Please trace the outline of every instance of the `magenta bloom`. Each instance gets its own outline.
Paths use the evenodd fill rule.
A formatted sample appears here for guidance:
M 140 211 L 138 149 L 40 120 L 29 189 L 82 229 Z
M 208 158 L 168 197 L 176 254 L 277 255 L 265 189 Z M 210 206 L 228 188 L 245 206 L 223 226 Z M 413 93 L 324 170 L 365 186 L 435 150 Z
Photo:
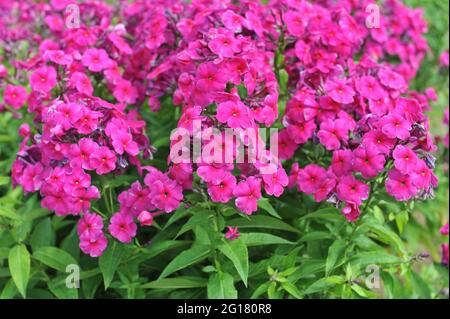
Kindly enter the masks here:
M 264 174 L 262 175 L 264 183 L 264 187 L 266 192 L 268 195 L 272 195 L 276 197 L 280 197 L 283 193 L 284 192 L 284 188 L 288 186 L 289 183 L 289 179 L 284 169 L 283 168 L 279 168 L 276 173 L 272 174 Z
M 93 87 L 91 82 L 88 76 L 81 72 L 75 72 L 70 76 L 69 83 L 70 85 L 78 90 L 78 92 L 91 96 L 93 93 Z
M 353 166 L 356 171 L 361 173 L 363 178 L 370 179 L 375 177 L 384 170 L 384 166 L 386 161 L 385 156 L 379 153 L 376 148 L 360 146 L 353 152 L 354 156 L 354 162 Z
M 47 93 L 51 91 L 57 84 L 56 73 L 55 69 L 52 67 L 43 66 L 37 69 L 36 69 L 34 73 L 30 76 L 30 85 L 33 90 L 42 92 Z
M 313 195 L 314 199 L 316 202 L 320 202 L 326 200 L 330 195 L 331 191 L 335 188 L 336 184 L 336 179 L 334 178 L 329 174 L 329 176 L 323 180 L 317 189 L 317 190 Z
M 419 160 L 417 156 L 414 151 L 412 151 L 409 147 L 402 145 L 398 145 L 395 149 L 393 153 L 394 162 L 395 168 L 404 174 L 408 174 L 412 173 L 415 169 L 418 161 Z
M 338 119 L 340 120 L 328 120 L 321 123 L 320 129 L 317 135 L 321 144 L 325 146 L 329 150 L 334 150 L 339 148 L 341 144 L 341 141 L 348 141 L 348 133 L 349 129 L 348 124 L 345 120 Z
M 403 77 L 399 74 L 389 69 L 381 69 L 378 74 L 378 76 L 382 84 L 394 90 L 400 90 L 406 87 L 406 82 Z
M 137 143 L 133 141 L 131 134 L 127 132 L 121 131 L 117 131 L 119 132 L 113 132 L 111 138 L 112 136 L 112 144 L 116 152 L 121 155 L 125 152 L 133 156 L 135 156 L 139 154 L 139 149 Z
M 135 181 L 128 190 L 123 192 L 119 194 L 118 199 L 121 208 L 121 212 L 125 212 L 134 216 L 138 216 L 142 211 L 154 209 L 153 205 L 149 196 L 150 189 L 142 186 L 139 181 Z
M 79 246 L 83 253 L 88 254 L 92 257 L 98 257 L 102 255 L 107 246 L 107 240 L 103 233 L 104 232 L 102 232 L 91 235 L 87 234 L 88 233 L 83 233 L 80 237 L 80 242 Z
M 85 213 L 82 218 L 79 219 L 77 226 L 77 231 L 78 235 L 86 234 L 90 237 L 99 233 L 102 233 L 103 226 L 103 220 L 101 216 L 93 213 Z
M 283 16 L 284 23 L 285 23 L 290 34 L 294 36 L 300 37 L 304 32 L 305 26 L 301 13 L 296 11 L 287 11 Z
M 67 215 L 71 213 L 71 209 L 70 205 L 71 201 L 71 197 L 64 192 L 61 187 L 56 189 L 51 192 L 47 192 L 41 202 L 42 207 L 55 212 L 55 214 L 59 216 L 63 216 Z
M 356 221 L 359 217 L 361 213 L 361 212 L 359 207 L 360 206 L 353 202 L 348 201 L 350 202 L 347 202 L 342 210 L 343 215 L 344 215 L 347 220 L 347 221 L 352 222 Z
M 150 192 L 150 197 L 153 203 L 157 208 L 162 210 L 168 213 L 173 211 L 178 208 L 183 197 L 182 189 L 180 185 L 175 181 L 169 179 L 165 181 L 159 180 L 153 183 Z
M 307 121 L 287 126 L 287 131 L 289 135 L 296 144 L 302 144 L 306 142 L 313 134 L 317 127 L 314 120 L 309 120 L 311 121 Z
M 153 216 L 150 212 L 146 211 L 142 211 L 138 216 L 137 218 L 142 226 L 151 226 L 153 222 Z
M 74 191 L 79 188 L 86 188 L 90 186 L 91 184 L 91 176 L 83 171 L 83 170 L 77 168 L 77 169 L 72 170 L 72 172 L 66 175 L 65 181 L 63 186 L 65 191 L 69 194 L 73 194 Z
M 115 214 L 111 217 L 110 224 L 108 229 L 112 236 L 119 240 L 120 242 L 125 243 L 130 243 L 136 235 L 137 230 L 137 226 L 133 220 L 132 216 L 120 212 Z
M 98 125 L 99 119 L 103 116 L 101 112 L 93 111 L 87 108 L 82 108 L 82 113 L 83 113 L 79 119 L 74 125 L 78 132 L 82 134 L 89 134 L 95 130 L 95 128 L 96 130 Z
M 138 93 L 137 92 L 136 88 L 132 85 L 130 81 L 124 80 L 120 80 L 116 85 L 113 91 L 113 96 L 121 103 L 130 104 L 134 104 L 136 101 Z
M 440 232 L 442 235 L 447 236 L 449 235 L 449 223 L 446 223 L 445 225 L 441 227 Z
M 379 153 L 385 154 L 389 154 L 395 144 L 395 139 L 387 136 L 379 129 L 375 130 L 373 130 L 365 134 L 363 138 L 363 144 L 369 147 L 375 148 L 377 149 Z
M 261 182 L 258 178 L 251 176 L 245 180 L 240 182 L 234 190 L 234 196 L 237 197 L 235 203 L 238 209 L 245 213 L 245 214 L 250 215 L 257 210 L 257 201 L 262 197 L 261 192 Z
M 415 167 L 412 173 L 410 174 L 414 185 L 419 189 L 428 190 L 433 183 L 432 180 L 433 182 L 434 175 L 431 169 L 426 165 L 425 161 L 418 159 Z
M 240 102 L 236 103 L 230 101 L 219 104 L 217 110 L 217 114 L 216 116 L 219 122 L 223 123 L 227 123 L 230 128 L 248 128 L 252 126 L 252 120 L 248 108 L 244 104 Z
M 348 202 L 352 202 L 357 205 L 361 205 L 362 201 L 368 198 L 370 189 L 368 185 L 358 180 L 354 176 L 350 175 L 348 176 L 342 177 L 339 181 L 337 188 L 337 194 L 340 200 Z
M 350 150 L 338 150 L 333 152 L 332 165 L 331 165 L 333 172 L 336 176 L 343 176 L 348 175 L 352 172 L 353 166 L 353 152 Z
M 9 105 L 15 109 L 20 109 L 24 104 L 28 96 L 28 95 L 25 88 L 21 86 L 17 86 L 9 84 L 5 88 L 3 97 L 6 104 Z
M 233 34 L 218 34 L 214 39 L 210 41 L 208 45 L 212 52 L 220 56 L 229 58 L 234 56 L 234 54 L 240 51 L 240 42 L 234 38 Z
M 335 79 L 334 81 L 328 80 L 325 85 L 325 89 L 327 93 L 335 102 L 343 104 L 348 104 L 353 102 L 353 98 L 355 94 L 355 92 L 351 86 L 347 85 L 347 81 L 344 79 Z
M 69 150 L 70 157 L 70 166 L 74 168 L 80 167 L 88 170 L 93 169 L 90 163 L 90 155 L 96 153 L 99 147 L 93 140 L 89 138 L 81 138 L 78 143 L 78 145 L 72 144 Z
M 325 169 L 319 166 L 314 164 L 311 164 L 300 170 L 298 174 L 298 184 L 301 191 L 307 194 L 312 194 L 317 191 L 317 190 L 322 184 L 327 177 L 327 173 Z
M 244 19 L 239 15 L 238 15 L 231 10 L 227 10 L 222 14 L 221 19 L 224 26 L 232 31 L 239 31 L 244 21 Z
M 378 100 L 383 98 L 387 96 L 386 92 L 381 86 L 377 80 L 377 79 L 371 76 L 363 76 L 357 81 L 356 86 L 361 95 L 366 98 L 370 100 Z
M 108 55 L 105 50 L 101 49 L 89 48 L 84 53 L 82 57 L 82 64 L 88 68 L 91 72 L 99 72 L 107 68 L 111 65 L 111 60 L 110 60 Z
M 442 256 L 441 263 L 444 265 L 449 266 L 449 244 L 447 243 L 445 244 L 441 244 L 441 248 Z
M 227 81 L 224 73 L 220 71 L 215 64 L 211 62 L 209 63 L 205 63 L 200 65 L 197 70 L 197 80 L 196 85 L 199 90 L 203 91 L 203 94 L 214 91 L 222 91 L 225 89 L 225 85 Z
M 222 174 L 220 174 L 220 177 L 214 179 L 208 183 L 208 193 L 211 197 L 211 199 L 215 202 L 227 203 L 233 196 L 233 192 L 236 186 L 236 178 L 232 174 L 227 171 L 222 171 Z
M 383 118 L 382 123 L 382 131 L 387 137 L 392 138 L 398 138 L 402 140 L 406 140 L 410 137 L 411 123 L 399 114 L 395 113 L 391 113 Z
M 80 187 L 82 188 L 75 188 L 72 193 L 73 197 L 71 209 L 74 214 L 77 214 L 81 212 L 85 212 L 89 211 L 90 207 L 91 201 L 92 200 L 100 198 L 100 194 L 98 190 L 95 186 L 91 186 L 87 188 Z
M 416 195 L 417 189 L 409 175 L 405 175 L 396 169 L 391 169 L 388 174 L 388 178 L 386 181 L 386 189 L 388 194 L 392 196 L 399 201 L 406 201 L 410 199 Z
M 234 227 L 228 226 L 227 225 L 227 229 L 228 229 L 225 235 L 225 238 L 229 240 L 234 240 L 238 238 L 239 238 L 240 234 L 238 231 L 238 227 L 232 228 Z
M 42 185 L 43 181 L 43 174 L 44 168 L 42 164 L 38 162 L 39 163 L 37 163 L 33 165 L 28 165 L 23 172 L 22 179 L 22 186 L 25 192 L 34 192 L 40 189 Z
M 116 166 L 116 157 L 114 153 L 107 147 L 99 147 L 95 152 L 90 155 L 90 164 L 93 170 L 94 168 L 97 174 L 101 175 L 106 174 L 114 170 Z

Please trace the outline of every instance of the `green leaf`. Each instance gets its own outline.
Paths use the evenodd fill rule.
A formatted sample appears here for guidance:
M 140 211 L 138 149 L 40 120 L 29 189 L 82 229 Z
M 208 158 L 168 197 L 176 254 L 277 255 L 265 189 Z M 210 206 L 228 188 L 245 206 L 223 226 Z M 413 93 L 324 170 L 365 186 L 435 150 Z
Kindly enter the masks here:
M 10 178 L 5 176 L 0 176 L 0 186 L 8 185 L 10 182 Z
M 302 293 L 298 290 L 296 286 L 289 282 L 284 282 L 281 284 L 284 290 L 297 299 L 301 299 L 303 298 Z
M 266 293 L 270 285 L 270 282 L 267 282 L 261 285 L 255 290 L 254 291 L 250 298 L 251 299 L 256 299 L 258 298 L 265 293 Z
M 225 256 L 231 260 L 235 267 L 239 275 L 246 286 L 247 286 L 248 272 L 249 271 L 248 252 L 247 247 L 241 239 L 237 239 L 232 241 L 224 241 L 218 248 Z
M 361 267 L 365 267 L 372 264 L 376 265 L 387 264 L 396 264 L 404 262 L 405 260 L 393 255 L 387 253 L 382 251 L 374 251 L 372 252 L 362 252 L 354 256 L 351 260 L 352 264 L 355 264 Z
M 109 287 L 114 277 L 116 271 L 122 260 L 125 250 L 123 246 L 117 242 L 115 240 L 106 250 L 103 254 L 99 259 L 99 267 L 102 273 L 104 281 L 105 291 Z
M 207 283 L 206 279 L 202 278 L 194 277 L 178 277 L 176 278 L 167 278 L 161 279 L 147 283 L 139 287 L 143 289 L 182 289 L 199 288 L 206 287 Z
M 165 241 L 158 242 L 151 244 L 149 248 L 141 252 L 146 255 L 146 259 L 149 259 L 154 257 L 166 251 L 177 248 L 182 247 L 191 243 L 190 241 L 172 240 L 169 240 Z
M 276 211 L 270 203 L 270 201 L 266 198 L 261 198 L 258 202 L 258 207 L 264 210 L 271 215 L 279 219 L 281 219 L 281 217 Z
M 65 272 L 68 265 L 75 264 L 76 266 L 77 261 L 69 254 L 63 250 L 55 247 L 41 247 L 33 253 L 33 258 L 52 268 L 57 270 L 61 272 Z
M 206 245 L 195 245 L 188 250 L 186 250 L 181 253 L 170 262 L 163 271 L 158 279 L 162 279 L 174 273 L 175 272 L 185 268 L 199 262 L 204 259 L 209 255 L 210 251 L 210 246 Z
M 341 214 L 337 208 L 333 207 L 328 207 L 326 208 L 320 209 L 312 213 L 306 215 L 301 218 L 302 219 L 312 219 L 316 221 L 320 221 L 328 223 L 328 222 L 333 221 L 341 221 L 345 220 L 345 217 Z
M 229 274 L 220 272 L 221 273 L 215 273 L 210 276 L 207 287 L 207 291 L 208 299 L 237 299 L 237 291 L 234 286 L 234 281 L 233 277 Z
M 230 221 L 227 223 L 231 226 L 236 226 L 242 228 L 262 228 L 274 230 L 282 230 L 295 233 L 299 233 L 299 230 L 284 222 L 278 219 L 269 216 L 259 215 L 249 216 L 249 219 L 243 218 L 237 218 Z
M 396 221 L 397 227 L 399 231 L 400 234 L 402 234 L 404 230 L 405 225 L 408 223 L 409 219 L 409 215 L 407 211 L 401 211 L 401 212 L 397 214 L 395 219 Z
M 210 228 L 212 228 L 209 217 L 211 215 L 204 211 L 200 211 L 194 215 L 185 223 L 183 225 L 175 237 L 176 238 L 177 238 L 188 231 L 192 230 L 197 226 L 202 225 L 206 227 L 210 226 Z
M 379 296 L 373 292 L 369 290 L 362 288 L 362 287 L 355 284 L 351 286 L 351 289 L 355 292 L 360 296 L 364 298 L 376 298 Z
M 327 232 L 321 231 L 312 231 L 301 237 L 300 242 L 305 242 L 322 240 L 329 239 L 331 238 L 331 234 Z
M 51 219 L 49 218 L 45 218 L 36 225 L 31 235 L 30 242 L 33 251 L 35 251 L 41 247 L 45 247 L 52 246 L 54 241 L 54 233 L 52 228 Z
M 0 295 L 0 299 L 10 299 L 14 298 L 18 291 L 16 286 L 13 280 L 11 279 L 9 280 L 8 280 L 3 289 Z
M 74 287 L 75 288 L 68 288 L 65 282 L 65 280 L 61 280 L 64 278 L 58 277 L 48 282 L 48 287 L 51 292 L 59 299 L 78 299 L 78 289 Z
M 322 291 L 327 290 L 339 284 L 341 284 L 345 282 L 344 278 L 340 276 L 332 276 L 328 277 L 322 278 L 310 285 L 305 292 L 307 294 L 317 293 Z
M 247 247 L 257 246 L 268 245 L 277 244 L 281 245 L 282 244 L 286 244 L 291 245 L 296 243 L 287 240 L 281 237 L 270 234 L 264 233 L 242 233 L 240 237 L 244 242 Z
M 25 299 L 26 296 L 26 291 L 30 275 L 30 255 L 25 245 L 19 244 L 11 248 L 8 259 L 9 269 L 14 282 L 20 293 Z
M 20 220 L 23 218 L 18 214 L 16 213 L 13 209 L 5 207 L 1 207 L 0 210 L 0 216 L 15 220 Z
M 425 281 L 418 274 L 411 270 L 410 275 L 411 282 L 413 286 L 413 291 L 417 294 L 418 298 L 425 299 L 431 299 L 431 294 L 430 289 Z
M 287 91 L 287 87 L 288 79 L 289 78 L 288 74 L 285 69 L 280 69 L 278 73 L 279 73 L 279 79 L 280 93 L 284 95 L 285 95 Z
M 347 244 L 346 240 L 342 239 L 341 239 L 334 241 L 332 245 L 329 248 L 328 252 L 328 256 L 326 260 L 326 275 L 327 275 L 332 271 L 338 260 L 344 252 L 347 245 Z
M 396 234 L 391 230 L 383 226 L 374 224 L 367 224 L 366 227 L 367 227 L 376 235 L 377 239 L 387 244 L 391 244 L 397 252 L 399 252 L 403 257 L 407 257 L 409 255 L 408 254 L 402 241 L 398 235 Z

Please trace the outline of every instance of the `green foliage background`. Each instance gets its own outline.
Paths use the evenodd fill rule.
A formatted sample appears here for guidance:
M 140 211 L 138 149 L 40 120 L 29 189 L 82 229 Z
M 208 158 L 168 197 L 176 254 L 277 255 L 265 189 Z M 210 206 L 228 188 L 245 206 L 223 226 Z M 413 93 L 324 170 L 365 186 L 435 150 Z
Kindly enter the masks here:
M 261 200 L 259 212 L 250 217 L 242 215 L 231 206 L 219 205 L 209 202 L 203 192 L 188 195 L 191 208 L 181 208 L 172 214 L 158 218 L 158 224 L 145 230 L 132 245 L 126 246 L 110 240 L 108 249 L 100 259 L 94 259 L 80 254 L 75 228 L 76 218 L 61 218 L 40 207 L 38 195 L 24 195 L 20 188 L 13 189 L 10 184 L 10 168 L 20 141 L 17 132 L 22 120 L 14 119 L 10 113 L 0 113 L 0 298 L 267 298 L 448 298 L 448 268 L 440 265 L 440 244 L 449 240 L 438 233 L 439 229 L 448 219 L 448 151 L 439 153 L 437 172 L 440 182 L 435 199 L 421 204 L 397 204 L 380 191 L 357 224 L 349 224 L 336 209 L 315 203 L 307 196 L 291 193 L 282 199 Z M 439 70 L 438 57 L 449 45 L 448 2 L 439 0 L 406 0 L 409 5 L 424 7 L 429 26 L 428 38 L 431 48 L 413 85 L 418 91 L 433 86 L 439 94 L 439 101 L 433 105 L 431 115 L 432 131 L 436 134 L 443 134 L 449 130 L 442 123 L 442 114 L 449 101 L 448 70 Z M 159 114 L 144 113 L 149 128 L 148 132 L 154 145 L 159 148 L 158 155 L 149 164 L 163 168 L 168 150 L 168 136 L 178 115 L 172 105 L 166 105 Z M 110 215 L 117 208 L 116 199 L 118 193 L 131 182 L 136 175 L 131 172 L 129 176 L 100 181 L 103 197 L 98 204 L 99 209 Z M 81 289 L 66 288 L 67 266 L 72 264 L 80 265 Z M 366 267 L 372 263 L 380 267 L 381 286 L 370 290 L 365 284 L 367 276 Z M 242 235 L 237 241 L 227 241 L 222 237 L 226 225 L 238 226 Z M 422 252 L 430 252 L 430 258 L 421 258 Z

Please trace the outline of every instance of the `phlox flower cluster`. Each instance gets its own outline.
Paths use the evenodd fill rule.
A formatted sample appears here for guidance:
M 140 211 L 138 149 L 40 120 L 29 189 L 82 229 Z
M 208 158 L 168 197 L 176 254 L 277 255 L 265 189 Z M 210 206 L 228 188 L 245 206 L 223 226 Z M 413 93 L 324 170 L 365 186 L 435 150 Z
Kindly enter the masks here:
M 427 47 L 421 35 L 426 28 L 419 11 L 412 11 L 394 1 L 388 1 L 382 6 L 385 11 L 380 28 L 367 30 L 361 22 L 360 7 L 353 7 L 356 12 L 353 17 L 349 13 L 350 3 L 343 1 L 327 9 L 320 5 L 313 5 L 304 1 L 292 1 L 301 6 L 289 5 L 284 7 L 282 2 L 275 1 L 274 5 L 285 22 L 285 41 L 289 43 L 286 52 L 292 97 L 288 102 L 282 121 L 285 127 L 279 134 L 280 142 L 280 157 L 285 160 L 295 158 L 295 154 L 309 141 L 316 145 L 320 144 L 332 154 L 331 162 L 324 160 L 322 166 L 312 162 L 301 169 L 296 162 L 291 168 L 291 186 L 296 186 L 300 191 L 313 195 L 317 202 L 328 200 L 338 205 L 343 202 L 342 212 L 350 222 L 359 218 L 361 204 L 370 197 L 371 188 L 369 184 L 382 179 L 385 184 L 387 193 L 399 201 L 406 201 L 416 197 L 427 197 L 432 195 L 432 188 L 437 186 L 437 179 L 432 172 L 434 160 L 431 154 L 435 149 L 428 128 L 428 120 L 424 113 L 430 108 L 429 101 L 436 98 L 432 88 L 424 95 L 408 90 L 408 80 L 413 76 Z M 391 62 L 391 55 L 397 56 L 402 63 L 396 65 Z
M 18 133 L 24 138 L 12 168 L 13 184 L 22 186 L 25 192 L 39 192 L 42 206 L 60 215 L 81 215 L 77 228 L 81 251 L 94 257 L 100 256 L 107 246 L 107 233 L 122 243 L 131 243 L 138 233 L 138 224 L 149 227 L 157 215 L 174 212 L 184 202 L 184 193 L 203 188 L 213 203 L 233 203 L 239 211 L 250 215 L 258 210 L 258 202 L 264 195 L 280 197 L 289 189 L 311 195 L 318 202 L 328 201 L 338 206 L 349 221 L 358 220 L 361 205 L 370 198 L 377 183 L 385 185 L 386 192 L 398 201 L 429 197 L 438 181 L 433 172 L 433 146 L 425 113 L 437 96 L 431 88 L 423 94 L 409 90 L 409 81 L 413 79 L 428 48 L 423 34 L 427 29 L 420 9 L 409 9 L 396 0 L 386 0 L 381 8 L 380 25 L 371 29 L 366 26 L 366 7 L 375 1 L 339 1 L 273 0 L 265 4 L 250 0 L 134 1 L 120 1 L 116 7 L 96 0 L 79 4 L 81 25 L 75 28 L 67 28 L 65 8 L 75 0 L 46 2 L 12 1 L 0 5 L 0 40 L 15 69 L 14 75 L 0 62 L 0 85 L 4 98 L 2 107 L 20 116 L 19 110 L 25 105 L 34 125 L 23 124 Z M 154 151 L 146 134 L 147 126 L 140 113 L 146 103 L 154 113 L 161 109 L 160 99 L 171 95 L 174 106 L 180 109 L 179 127 L 188 137 L 187 150 L 198 133 L 203 141 L 200 155 L 195 153 L 185 162 L 178 162 L 170 155 L 166 172 L 144 164 Z M 119 209 L 104 217 L 93 205 L 104 190 L 99 178 L 104 175 L 111 179 L 133 169 L 142 177 L 118 195 Z M 283 128 L 273 136 L 278 140 L 278 153 L 271 152 L 257 128 Z M 324 158 L 305 164 L 303 150 L 311 147 L 326 149 Z M 225 237 L 231 240 L 239 237 L 238 229 L 229 227 Z M 25 58 L 16 56 L 25 41 L 30 45 Z M 226 145 L 234 145 L 230 161 L 224 161 Z M 232 139 L 224 132 L 227 128 L 237 132 Z M 42 21 L 45 29 L 38 34 L 36 25 Z M 288 81 L 281 80 L 282 71 L 286 71 Z M 195 122 L 200 122 L 200 132 L 195 129 Z M 256 134 L 247 134 L 251 128 Z

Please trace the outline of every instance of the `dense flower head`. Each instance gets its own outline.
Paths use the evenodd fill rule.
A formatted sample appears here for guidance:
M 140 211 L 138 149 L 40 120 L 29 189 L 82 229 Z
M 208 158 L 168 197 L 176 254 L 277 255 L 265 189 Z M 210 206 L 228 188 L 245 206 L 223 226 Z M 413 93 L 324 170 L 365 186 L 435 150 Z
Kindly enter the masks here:
M 186 203 L 185 192 L 200 192 L 216 203 L 234 203 L 238 210 L 249 215 L 255 213 L 263 196 L 279 197 L 289 191 L 310 194 L 316 202 L 333 202 L 350 222 L 355 222 L 364 211 L 361 207 L 372 195 L 374 181 L 381 181 L 389 195 L 399 201 L 429 197 L 437 183 L 430 160 L 435 147 L 430 136 L 426 113 L 437 96 L 431 88 L 423 94 L 410 90 L 409 83 L 414 77 L 428 48 L 423 35 L 427 28 L 419 9 L 409 9 L 396 0 L 384 2 L 380 28 L 366 28 L 366 5 L 374 1 L 298 1 L 270 0 L 265 6 L 256 1 L 159 1 L 120 1 L 120 8 L 97 1 L 85 1 L 80 6 L 82 24 L 76 28 L 66 27 L 63 12 L 66 5 L 53 0 L 49 4 L 20 1 L 21 12 L 41 12 L 46 37 L 34 36 L 34 22 L 19 15 L 5 15 L 0 26 L 0 43 L 10 55 L 25 38 L 33 43 L 26 57 L 18 57 L 14 64 L 19 75 L 4 85 L 2 79 L 12 77 L 8 69 L 0 63 L 0 87 L 6 109 L 13 112 L 25 107 L 35 125 L 21 128 L 22 142 L 13 166 L 12 183 L 23 187 L 25 192 L 39 192 L 41 205 L 59 215 L 80 215 L 78 230 L 81 251 L 94 257 L 100 256 L 105 249 L 110 235 L 121 242 L 129 244 L 138 233 L 138 226 L 150 226 L 157 215 L 173 212 Z M 186 131 L 187 142 L 181 150 L 190 150 L 199 135 L 207 143 L 201 144 L 201 152 L 180 163 L 170 151 L 166 172 L 147 164 L 153 152 L 143 114 L 147 111 L 156 112 L 168 107 L 161 99 L 170 97 L 179 114 L 178 128 Z M 93 203 L 111 189 L 102 187 L 102 178 L 113 178 L 134 170 L 140 175 L 117 192 L 118 210 L 113 204 L 105 219 L 93 212 Z M 272 136 L 277 138 L 279 150 L 277 154 L 268 147 L 258 128 L 282 128 Z M 230 227 L 225 237 L 231 240 L 239 236 L 237 229 Z M 448 52 L 440 58 L 441 65 L 448 65 Z M 308 148 L 322 155 L 311 160 Z M 237 134 L 231 138 L 225 133 L 232 128 Z M 255 135 L 246 134 L 246 129 L 255 130 Z M 104 224 L 108 226 L 108 235 L 103 232 Z M 176 141 L 171 139 L 172 152 Z

